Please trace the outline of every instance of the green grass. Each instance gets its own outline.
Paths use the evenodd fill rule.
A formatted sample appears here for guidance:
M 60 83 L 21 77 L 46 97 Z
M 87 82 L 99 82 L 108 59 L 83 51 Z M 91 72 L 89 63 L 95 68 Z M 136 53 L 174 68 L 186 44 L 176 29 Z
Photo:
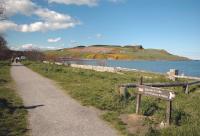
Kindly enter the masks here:
M 95 107 L 104 111 L 102 118 L 111 123 L 116 129 L 120 131 L 122 135 L 132 136 L 127 132 L 126 125 L 119 119 L 119 115 L 124 114 L 130 114 L 135 113 L 135 101 L 136 97 L 135 93 L 135 89 L 129 89 L 130 96 L 125 100 L 119 96 L 117 91 L 116 86 L 123 83 L 139 82 L 139 79 L 142 75 L 144 78 L 144 82 L 171 82 L 162 75 L 146 73 L 130 72 L 125 72 L 123 75 L 105 72 L 97 72 L 90 70 L 86 70 L 48 64 L 44 64 L 39 62 L 25 62 L 26 65 L 31 68 L 35 71 L 45 76 L 58 82 L 66 91 L 69 94 L 74 98 L 80 101 L 84 105 L 90 105 Z M 183 93 L 182 88 L 178 87 L 174 87 L 169 89 L 176 91 L 176 97 L 173 103 L 173 111 L 172 113 L 173 121 L 171 126 L 167 128 L 161 130 L 157 130 L 154 126 L 164 120 L 165 120 L 166 102 L 155 98 L 144 96 L 142 98 L 141 114 L 148 116 L 154 117 L 154 121 L 150 119 L 145 121 L 144 125 L 149 126 L 149 131 L 146 135 L 176 136 L 180 136 L 184 135 L 189 136 L 196 136 L 200 135 L 200 109 L 199 105 L 200 101 L 200 90 L 198 86 L 194 86 L 191 93 L 187 95 Z
M 0 61 L 0 136 L 23 136 L 27 135 L 27 112 L 23 107 L 22 101 L 16 94 L 15 90 L 12 89 L 10 73 L 10 67 L 8 62 L 4 61 Z

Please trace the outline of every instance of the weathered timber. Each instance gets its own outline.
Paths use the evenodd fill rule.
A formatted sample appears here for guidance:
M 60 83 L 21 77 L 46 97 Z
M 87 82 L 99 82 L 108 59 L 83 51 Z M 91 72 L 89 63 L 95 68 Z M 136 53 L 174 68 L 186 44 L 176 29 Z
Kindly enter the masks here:
M 193 85 L 200 84 L 200 81 L 194 81 L 192 82 L 180 82 L 166 83 L 144 83 L 142 84 L 146 86 L 157 87 L 183 87 L 185 93 L 188 94 L 189 92 L 189 86 Z M 140 84 L 132 83 L 126 83 L 128 84 L 124 84 L 120 85 L 121 87 L 134 88 L 138 87 L 139 85 Z
M 141 94 L 137 94 L 136 107 L 136 114 L 139 114 L 140 113 L 141 99 Z
M 175 96 L 174 92 L 173 92 L 169 90 L 158 88 L 153 87 L 149 86 L 143 85 L 143 78 L 141 77 L 139 85 L 137 85 L 137 89 L 138 89 L 137 93 L 136 106 L 136 114 L 139 114 L 140 110 L 142 95 L 147 95 L 160 98 L 165 100 L 167 101 L 166 116 L 166 121 L 167 125 L 170 125 L 171 121 L 172 104 L 172 100 L 176 97 Z
M 166 121 L 169 126 L 171 123 L 171 117 L 172 105 L 172 101 L 168 101 L 167 104 L 166 118 Z
M 139 114 L 140 110 L 141 100 L 141 94 L 139 93 L 137 94 L 136 107 L 136 114 Z M 143 77 L 141 77 L 140 80 L 139 85 L 142 85 L 143 83 Z
M 200 82 L 200 81 L 192 81 L 194 82 L 189 82 L 188 85 L 190 85 L 199 84 Z
M 125 99 L 126 100 L 128 96 L 128 92 L 127 87 L 120 87 L 119 90 L 119 95 Z
M 153 87 L 143 85 L 139 85 L 138 88 L 138 93 L 141 94 L 152 96 L 160 98 L 166 100 L 171 100 L 175 98 L 175 96 L 174 92 L 164 89 Z
M 200 83 L 200 81 L 194 81 L 192 82 L 180 82 L 166 83 L 143 83 L 143 85 L 155 87 L 173 87 L 184 86 L 198 84 Z M 128 84 L 125 84 L 119 85 L 123 87 L 133 88 L 138 86 L 138 84 L 134 83 L 126 83 Z
M 185 88 L 185 94 L 189 94 L 189 84 L 187 84 Z
M 154 87 L 174 87 L 181 86 L 185 86 L 189 83 L 183 82 L 184 83 L 176 82 L 174 83 L 144 83 L 143 85 Z M 133 83 L 130 83 L 126 84 L 122 84 L 121 86 L 123 87 L 134 88 L 138 86 L 138 84 Z

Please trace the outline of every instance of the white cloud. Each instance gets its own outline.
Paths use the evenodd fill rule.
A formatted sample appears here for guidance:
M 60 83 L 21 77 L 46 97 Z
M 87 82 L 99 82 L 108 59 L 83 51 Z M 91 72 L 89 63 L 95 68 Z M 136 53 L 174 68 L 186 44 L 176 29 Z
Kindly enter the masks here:
M 27 25 L 28 24 L 18 25 L 17 30 L 23 32 L 32 32 L 43 31 L 43 32 L 45 31 L 52 30 L 65 29 L 70 28 L 75 26 L 77 24 L 72 23 L 68 23 L 52 22 L 37 22 Z
M 58 13 L 58 12 L 53 11 L 46 8 L 44 9 L 39 9 L 35 11 L 35 14 L 40 17 L 44 20 L 51 22 L 60 22 L 71 21 L 73 20 L 71 16 Z
M 85 5 L 92 6 L 96 6 L 99 0 L 48 0 L 49 3 L 56 3 L 70 5 L 70 4 L 79 5 Z
M 5 4 L 6 10 L 5 14 L 8 16 L 12 16 L 18 13 L 28 16 L 35 15 L 39 17 L 40 19 L 40 21 L 35 22 L 28 24 L 17 24 L 11 21 L 6 21 L 0 22 L 1 26 L 0 27 L 0 32 L 4 32 L 7 30 L 14 30 L 22 32 L 31 32 L 44 31 L 61 29 L 65 29 L 73 27 L 81 23 L 79 21 L 74 19 L 70 16 L 66 14 L 62 14 L 52 10 L 50 10 L 46 8 L 42 8 L 29 0 L 14 0 L 16 1 L 10 0 L 6 0 Z
M 74 40 L 70 40 L 68 46 L 71 47 L 75 47 L 80 45 L 80 43 L 78 41 Z
M 13 50 L 18 50 L 16 51 L 20 50 L 24 50 L 22 51 L 27 50 L 39 49 L 36 47 L 36 46 L 30 43 L 29 44 L 25 44 L 18 46 L 11 46 L 10 49 Z
M 33 44 L 25 44 L 21 46 L 22 49 L 27 50 L 33 50 L 31 49 L 35 48 Z
M 37 22 L 33 23 L 28 25 L 28 24 L 19 25 L 18 28 L 18 30 L 22 32 L 32 32 L 41 31 L 45 31 L 46 27 L 48 27 L 48 25 L 42 22 Z
M 95 6 L 99 4 L 97 3 L 101 0 L 48 0 L 49 3 L 55 3 L 62 4 L 71 5 L 69 4 L 79 5 L 80 7 L 80 5 Z M 107 0 L 108 2 L 117 3 L 125 2 L 127 0 Z
M 39 50 L 37 51 L 48 50 L 54 50 L 61 49 L 61 47 L 51 46 L 40 46 L 30 43 L 26 44 L 25 44 L 17 46 L 11 46 L 10 48 L 11 50 L 24 51 Z
M 103 35 L 99 33 L 97 35 L 96 33 L 96 38 L 100 39 L 101 37 L 102 39 Z
M 39 17 L 39 21 L 33 22 L 29 24 L 18 24 L 14 22 L 10 21 L 1 21 L 0 24 L 0 33 L 9 30 L 13 30 L 21 32 L 32 32 L 54 30 L 71 28 L 82 23 L 79 21 L 66 14 L 62 14 L 52 10 L 45 8 L 43 8 L 30 0 L 3 0 L 5 5 L 6 10 L 5 11 L 5 15 L 9 17 L 14 15 L 17 14 L 21 14 L 26 16 L 30 16 L 35 15 Z M 100 0 L 48 0 L 49 3 L 58 3 L 65 4 L 70 5 L 68 4 L 83 5 L 93 6 L 97 5 Z M 119 2 L 126 1 L 124 0 L 106 0 L 115 3 Z M 103 36 L 97 35 L 97 38 L 101 38 Z
M 86 38 L 90 40 L 91 39 L 99 39 L 103 38 L 103 35 L 100 33 L 96 33 L 98 34 L 94 34 L 93 36 L 89 36 Z
M 14 28 L 14 31 L 17 27 L 17 24 L 14 23 L 10 21 L 0 21 L 0 33 L 3 32 L 5 32 L 7 30 L 13 30 Z
M 13 22 L 9 21 L 3 21 L 1 22 L 0 23 L 0 33 L 3 32 L 7 31 L 8 30 L 13 30 L 23 32 L 32 32 L 43 31 L 43 32 L 45 31 L 52 30 L 65 29 L 74 27 L 76 24 L 72 22 L 67 23 L 53 22 L 37 22 L 29 24 L 25 24 L 19 25 Z
M 41 50 L 54 50 L 63 49 L 61 47 L 49 46 L 45 47 L 42 47 Z
M 11 16 L 18 13 L 26 15 L 28 15 L 32 14 L 32 13 L 37 7 L 38 6 L 29 0 L 4 0 L 5 7 L 6 11 L 5 13 L 7 16 Z
M 108 0 L 109 2 L 116 3 L 121 3 L 126 1 L 124 0 Z
M 90 36 L 88 36 L 87 39 L 92 39 L 92 37 Z
M 73 45 L 78 45 L 80 43 L 78 41 L 74 40 L 70 40 L 70 44 Z
M 58 38 L 49 38 L 47 41 L 51 43 L 54 43 L 59 41 L 63 38 L 60 37 L 56 37 Z

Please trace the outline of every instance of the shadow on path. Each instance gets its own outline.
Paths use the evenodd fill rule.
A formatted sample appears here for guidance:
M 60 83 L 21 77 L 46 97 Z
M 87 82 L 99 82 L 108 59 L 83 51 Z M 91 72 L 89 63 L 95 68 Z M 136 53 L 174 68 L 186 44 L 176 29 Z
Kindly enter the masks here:
M 44 106 L 45 105 L 36 105 L 32 106 L 22 106 L 18 108 L 30 109 L 33 109 Z
M 7 83 L 8 81 L 4 79 L 0 78 L 0 83 Z
M 0 108 L 4 109 L 8 109 L 10 112 L 13 112 L 18 109 L 33 109 L 44 106 L 45 105 L 40 104 L 42 105 L 38 105 L 26 106 L 21 105 L 23 106 L 13 106 L 13 104 L 7 101 L 8 100 L 4 98 L 0 98 Z
M 16 63 L 14 64 L 9 65 L 12 66 L 25 66 L 19 63 L 18 64 Z

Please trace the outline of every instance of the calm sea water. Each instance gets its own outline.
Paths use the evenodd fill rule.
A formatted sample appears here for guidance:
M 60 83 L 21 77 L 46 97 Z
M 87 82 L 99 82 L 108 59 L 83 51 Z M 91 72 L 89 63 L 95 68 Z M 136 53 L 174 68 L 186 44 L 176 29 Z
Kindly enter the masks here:
M 187 76 L 191 76 L 200 77 L 200 61 L 131 61 L 113 60 L 85 60 L 81 62 L 78 62 L 83 64 L 90 65 L 104 65 L 114 67 L 118 67 L 136 69 L 148 71 L 154 72 L 165 73 L 169 71 L 169 69 L 177 69 L 179 70 L 179 74 L 183 74 Z

